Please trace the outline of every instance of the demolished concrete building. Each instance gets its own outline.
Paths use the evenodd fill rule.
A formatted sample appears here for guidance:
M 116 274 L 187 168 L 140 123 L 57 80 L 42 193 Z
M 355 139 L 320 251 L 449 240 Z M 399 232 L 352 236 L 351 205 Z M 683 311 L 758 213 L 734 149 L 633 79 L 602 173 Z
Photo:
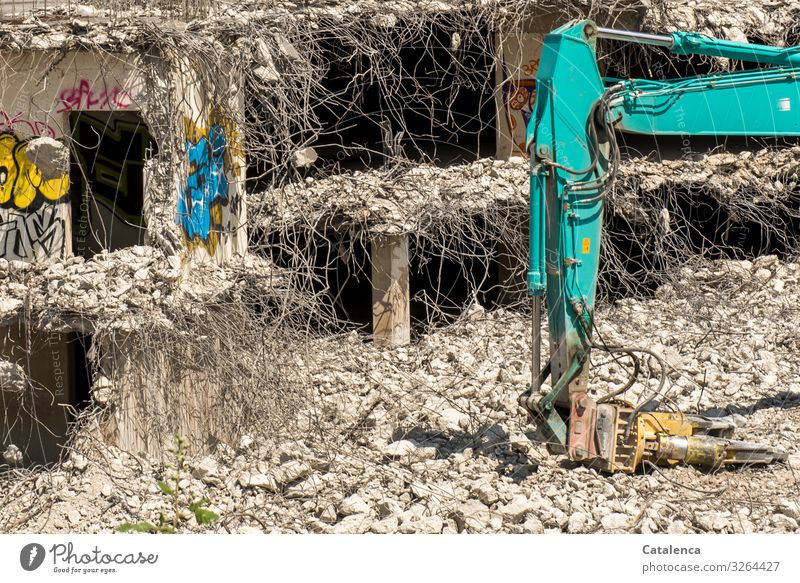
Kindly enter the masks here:
M 582 16 L 629 28 L 698 30 L 720 37 L 794 43 L 795 4 L 778 2 L 769 13 L 753 4 L 745 15 L 702 3 L 623 1 L 603 3 L 486 0 L 464 3 L 411 1 L 383 3 L 200 2 L 100 3 L 4 13 L 0 28 L 2 63 L 0 105 L 0 305 L 3 418 L 0 448 L 18 447 L 27 463 L 54 462 L 81 410 L 99 411 L 99 431 L 105 441 L 130 451 L 156 453 L 175 435 L 192 435 L 200 450 L 241 430 L 235 415 L 255 416 L 293 401 L 283 389 L 267 399 L 261 383 L 279 383 L 265 371 L 279 357 L 258 345 L 287 343 L 279 324 L 316 332 L 361 324 L 381 344 L 409 343 L 413 320 L 428 324 L 456 315 L 475 298 L 488 305 L 520 305 L 526 252 L 527 178 L 523 133 L 536 95 L 534 81 L 543 34 L 566 18 Z M 735 228 L 748 208 L 751 226 L 786 221 L 779 234 L 783 252 L 792 252 L 797 221 L 795 150 L 783 150 L 789 169 L 769 149 L 751 157 L 751 143 L 724 153 L 678 155 L 671 174 L 633 145 L 611 202 L 607 257 L 617 287 L 630 289 L 664 273 L 697 245 L 686 232 L 700 221 L 690 210 L 698 187 L 712 200 L 728 197 L 728 214 L 703 216 L 717 230 Z M 603 65 L 637 73 L 647 64 L 663 66 L 663 55 L 630 53 L 609 45 Z M 716 177 L 699 187 L 688 170 L 710 160 Z M 765 176 L 773 194 L 745 205 L 734 193 L 762 191 Z M 681 65 L 709 71 L 726 64 L 710 59 Z M 677 189 L 687 195 L 667 209 L 662 195 Z M 709 237 L 709 247 L 719 249 L 729 243 L 730 234 Z

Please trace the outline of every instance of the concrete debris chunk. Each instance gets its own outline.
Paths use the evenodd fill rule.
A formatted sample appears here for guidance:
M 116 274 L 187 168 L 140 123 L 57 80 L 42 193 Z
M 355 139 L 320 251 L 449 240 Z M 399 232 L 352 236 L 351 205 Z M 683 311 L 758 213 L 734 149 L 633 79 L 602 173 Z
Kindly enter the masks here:
M 279 81 L 280 77 L 277 71 L 274 67 L 270 67 L 263 65 L 261 65 L 253 69 L 253 74 L 266 83 L 275 83 Z M 298 166 L 301 164 L 297 164 Z
M 361 496 L 357 494 L 353 494 L 343 500 L 339 507 L 339 513 L 344 516 L 347 516 L 355 514 L 369 514 L 371 510 L 370 506 L 365 502 Z
M 458 510 L 462 517 L 465 525 L 469 531 L 478 533 L 483 532 L 488 525 L 492 515 L 488 507 L 478 500 L 471 499 L 459 505 Z
M 306 463 L 296 460 L 291 460 L 276 468 L 273 472 L 273 477 L 278 484 L 287 484 L 306 477 L 312 472 L 312 468 Z
M 398 531 L 399 523 L 398 517 L 394 515 L 373 523 L 370 528 L 370 532 L 377 534 L 386 534 L 395 533 Z
M 28 384 L 24 368 L 17 363 L 6 360 L 0 360 L 0 392 L 5 391 L 11 393 L 20 393 L 24 392 Z
M 60 178 L 69 172 L 69 150 L 64 144 L 50 137 L 44 136 L 32 139 L 28 142 L 25 151 L 25 157 L 34 165 L 38 168 L 41 173 L 44 180 L 50 180 Z
M 374 521 L 374 519 L 367 514 L 353 514 L 344 518 L 333 526 L 333 533 L 338 534 L 362 534 L 369 531 Z
M 278 48 L 288 60 L 292 61 L 297 61 L 301 60 L 300 54 L 287 38 L 282 34 L 276 32 L 274 39 Z
M 526 496 L 522 494 L 516 494 L 508 504 L 500 505 L 497 509 L 498 513 L 506 519 L 512 522 L 519 522 L 530 512 L 536 509 L 537 505 Z
M 800 500 L 784 498 L 779 500 L 777 508 L 779 512 L 795 520 L 800 520 Z
M 313 147 L 308 147 L 295 151 L 294 156 L 294 163 L 296 167 L 307 168 L 313 165 L 317 161 L 318 157 L 317 153 Z
M 437 455 L 436 448 L 432 447 L 420 447 L 408 440 L 400 440 L 390 443 L 382 448 L 383 454 L 388 457 L 393 458 L 407 459 L 413 461 L 433 460 Z
M 628 528 L 630 522 L 630 518 L 627 514 L 617 513 L 611 513 L 602 517 L 600 522 L 604 530 L 609 531 L 622 531 Z
M 314 498 L 320 495 L 321 491 L 326 487 L 326 481 L 323 476 L 316 474 L 311 474 L 306 478 L 294 483 L 285 489 L 284 495 L 288 498 Z
M 443 428 L 452 431 L 461 431 L 469 428 L 470 424 L 470 416 L 463 412 L 463 411 L 452 408 L 445 408 L 439 412 L 438 417 Z
M 262 488 L 271 492 L 278 492 L 278 484 L 273 476 L 265 474 L 255 473 L 257 474 L 243 474 L 240 480 L 242 486 L 254 488 Z
M 399 532 L 406 534 L 416 533 L 429 534 L 436 534 L 441 533 L 444 526 L 444 522 L 442 518 L 438 516 L 422 516 L 409 519 L 403 521 L 399 528 Z
M 84 17 L 92 17 L 96 15 L 97 11 L 95 7 L 91 5 L 81 4 L 76 5 L 76 12 L 79 16 Z
M 219 465 L 215 459 L 209 456 L 205 456 L 194 465 L 191 472 L 193 477 L 209 485 L 220 485 L 222 481 L 221 478 Z
M 7 464 L 12 465 L 18 465 L 23 461 L 24 457 L 22 451 L 14 444 L 9 444 L 6 448 L 3 454 L 3 458 Z
M 78 472 L 83 472 L 88 468 L 89 462 L 87 458 L 81 454 L 76 452 L 71 452 L 69 457 L 69 461 L 74 469 Z

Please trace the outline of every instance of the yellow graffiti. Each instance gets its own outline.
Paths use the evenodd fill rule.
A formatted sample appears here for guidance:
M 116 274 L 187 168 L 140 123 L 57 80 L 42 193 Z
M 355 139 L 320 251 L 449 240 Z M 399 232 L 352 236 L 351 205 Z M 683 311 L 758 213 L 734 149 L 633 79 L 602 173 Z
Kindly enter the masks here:
M 7 207 L 9 202 L 16 208 L 20 209 L 35 208 L 46 202 L 55 202 L 67 195 L 69 188 L 69 177 L 65 174 L 52 178 L 45 179 L 40 169 L 26 157 L 28 141 L 20 140 L 14 135 L 10 133 L 0 133 L 0 205 Z

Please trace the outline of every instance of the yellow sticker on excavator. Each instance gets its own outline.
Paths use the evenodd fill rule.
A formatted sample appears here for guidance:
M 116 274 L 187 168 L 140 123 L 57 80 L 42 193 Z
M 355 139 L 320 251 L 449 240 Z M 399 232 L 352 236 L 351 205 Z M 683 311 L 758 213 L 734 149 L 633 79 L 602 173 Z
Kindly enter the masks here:
M 586 254 L 590 253 L 591 243 L 590 238 L 583 238 L 582 243 L 582 254 Z

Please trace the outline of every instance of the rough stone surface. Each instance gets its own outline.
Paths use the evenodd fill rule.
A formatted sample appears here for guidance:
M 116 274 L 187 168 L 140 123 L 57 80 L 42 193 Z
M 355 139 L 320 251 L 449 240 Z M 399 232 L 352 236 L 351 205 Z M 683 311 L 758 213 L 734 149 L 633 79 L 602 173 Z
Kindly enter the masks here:
M 626 514 L 618 513 L 612 513 L 605 516 L 600 520 L 604 530 L 611 531 L 625 530 L 629 527 L 630 519 Z
M 213 457 L 208 456 L 201 459 L 193 469 L 192 472 L 192 476 L 210 485 L 218 485 L 221 481 L 219 466 L 218 462 Z
M 514 496 L 512 500 L 507 504 L 498 507 L 498 512 L 505 518 L 511 522 L 518 522 L 524 518 L 526 514 L 533 510 L 536 506 L 523 494 L 519 494 Z
M 62 176 L 68 172 L 69 168 L 69 149 L 62 143 L 50 137 L 38 137 L 29 141 L 25 152 L 26 158 L 37 167 L 41 170 L 43 180 L 50 180 Z
M 370 506 L 364 501 L 362 497 L 357 494 L 354 494 L 343 500 L 339 508 L 339 513 L 345 516 L 357 514 L 369 514 L 371 510 Z
M 236 533 L 251 528 L 269 532 L 516 532 L 625 532 L 680 533 L 797 532 L 798 515 L 794 465 L 800 458 L 796 437 L 800 423 L 800 345 L 793 330 L 785 326 L 786 316 L 800 301 L 800 265 L 765 256 L 754 261 L 719 261 L 681 272 L 676 282 L 645 300 L 624 299 L 597 309 L 597 324 L 607 343 L 633 342 L 674 353 L 674 369 L 663 390 L 668 399 L 687 412 L 730 418 L 736 426 L 734 437 L 780 447 L 789 453 L 789 463 L 712 473 L 681 465 L 643 474 L 609 476 L 550 455 L 542 444 L 530 440 L 534 427 L 516 408 L 515 397 L 524 390 L 529 378 L 529 319 L 509 311 L 471 311 L 472 316 L 423 336 L 415 345 L 398 349 L 380 349 L 353 333 L 333 340 L 320 339 L 314 351 L 321 356 L 311 373 L 316 397 L 308 412 L 307 433 L 246 437 L 231 448 L 221 443 L 212 454 L 190 459 L 184 485 L 191 496 L 207 498 L 221 516 L 237 516 L 227 526 Z M 170 502 L 155 485 L 166 474 L 159 460 L 143 459 L 111 449 L 100 451 L 90 439 L 62 468 L 14 477 L 19 496 L 0 507 L 0 529 L 16 532 L 110 531 L 123 522 L 157 520 L 160 512 L 170 512 Z M 614 362 L 597 358 L 590 373 L 590 387 L 598 395 L 626 380 L 625 372 Z M 54 510 L 17 522 L 34 499 L 49 503 Z M 441 423 L 441 410 L 464 411 L 470 425 Z M 711 311 L 695 301 L 699 293 L 713 293 L 727 299 Z M 636 382 L 627 395 L 633 402 L 652 391 L 648 383 Z M 786 286 L 779 295 L 759 274 L 764 269 Z M 183 531 L 219 530 L 219 526 L 185 524 Z M 365 422 L 361 400 L 369 401 L 371 414 Z M 498 380 L 500 364 L 508 371 L 507 381 Z M 436 455 L 417 455 L 429 447 Z M 303 427 L 305 412 L 301 411 L 297 422 Z M 346 432 L 357 422 L 359 433 Z

